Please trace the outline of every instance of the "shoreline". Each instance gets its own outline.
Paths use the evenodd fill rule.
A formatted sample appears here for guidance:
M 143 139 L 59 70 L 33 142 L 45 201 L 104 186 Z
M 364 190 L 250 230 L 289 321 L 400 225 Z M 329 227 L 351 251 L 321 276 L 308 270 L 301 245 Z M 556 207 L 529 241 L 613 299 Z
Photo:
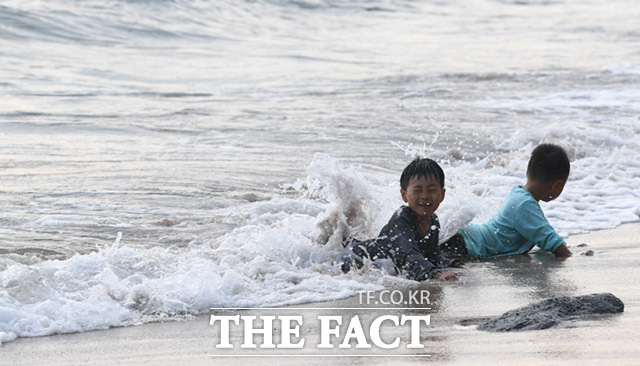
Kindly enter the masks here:
M 295 310 L 277 312 L 303 316 L 304 320 L 300 329 L 310 346 L 297 350 L 254 350 L 244 349 L 220 350 L 215 347 L 219 340 L 220 329 L 209 325 L 210 314 L 197 316 L 194 320 L 151 323 L 135 326 L 32 338 L 20 338 L 0 345 L 0 363 L 14 365 L 29 365 L 45 361 L 49 365 L 72 365 L 81 364 L 104 365 L 138 364 L 172 365 L 183 363 L 190 365 L 207 365 L 225 362 L 235 364 L 254 364 L 257 360 L 283 364 L 318 364 L 328 362 L 350 365 L 361 362 L 380 362 L 396 364 L 429 363 L 446 365 L 455 364 L 517 363 L 526 365 L 543 364 L 583 365 L 614 362 L 618 365 L 633 364 L 640 356 L 640 348 L 633 340 L 640 323 L 640 291 L 634 280 L 640 271 L 633 259 L 640 255 L 640 222 L 621 224 L 616 228 L 569 236 L 566 243 L 575 255 L 562 262 L 545 253 L 468 263 L 457 282 L 426 282 L 399 288 L 388 288 L 406 294 L 412 291 L 429 291 L 430 309 L 363 310 L 357 295 L 341 300 L 292 306 Z M 312 346 L 319 338 L 319 328 L 313 323 L 319 315 L 342 315 L 346 321 L 358 314 L 364 321 L 383 315 L 409 314 L 431 315 L 431 326 L 421 328 L 421 339 L 426 348 L 415 351 L 406 347 L 387 351 L 374 347 L 368 349 L 320 350 Z M 618 315 L 574 320 L 550 330 L 510 333 L 489 333 L 476 330 L 475 325 L 510 310 L 556 295 L 582 295 L 596 292 L 611 292 L 625 302 L 625 313 Z M 397 337 L 407 344 L 409 335 L 383 326 L 381 334 L 387 340 Z M 242 315 L 264 315 L 259 310 L 245 310 Z M 241 331 L 231 331 L 231 340 L 241 340 Z M 594 256 L 584 255 L 587 250 L 594 251 Z M 587 247 L 577 247 L 584 242 Z M 289 356 L 281 356 L 288 351 Z

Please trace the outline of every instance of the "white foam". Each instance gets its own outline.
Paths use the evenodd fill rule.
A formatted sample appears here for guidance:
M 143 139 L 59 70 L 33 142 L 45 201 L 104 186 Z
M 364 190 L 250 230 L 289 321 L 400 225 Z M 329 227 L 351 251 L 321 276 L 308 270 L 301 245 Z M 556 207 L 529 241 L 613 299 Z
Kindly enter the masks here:
M 41 218 L 35 221 L 35 224 L 39 225 L 48 226 L 58 226 L 67 224 L 71 222 L 71 218 L 67 216 L 61 215 L 49 215 Z
M 205 312 L 211 307 L 278 306 L 343 298 L 354 295 L 360 290 L 378 290 L 396 279 L 376 267 L 366 266 L 363 271 L 342 274 L 337 267 L 344 250 L 340 244 L 343 237 L 353 235 L 363 238 L 375 236 L 391 215 L 401 204 L 398 179 L 401 166 L 396 174 L 370 173 L 358 167 L 345 167 L 329 155 L 317 154 L 307 170 L 308 176 L 287 187 L 287 193 L 276 195 L 271 200 L 253 202 L 238 206 L 225 217 L 238 227 L 225 235 L 195 241 L 188 247 L 136 249 L 126 246 L 126 238 L 118 237 L 112 246 L 89 254 L 76 255 L 69 259 L 27 264 L 8 262 L 0 275 L 0 342 L 23 337 L 82 331 L 142 323 L 156 320 L 182 318 Z M 513 185 L 524 183 L 526 163 L 532 147 L 543 141 L 557 142 L 560 138 L 572 157 L 572 174 L 563 194 L 556 200 L 542 206 L 551 223 L 562 235 L 616 226 L 623 222 L 638 221 L 640 213 L 640 163 L 637 158 L 640 147 L 633 126 L 612 127 L 583 124 L 559 125 L 525 129 L 501 143 L 499 151 L 479 161 L 454 160 L 445 164 L 447 196 L 438 211 L 443 227 L 443 236 L 450 235 L 468 221 L 483 222 L 495 212 Z M 50 225 L 65 218 L 52 216 L 41 219 L 43 224 Z
M 637 137 L 639 130 L 636 126 L 569 123 L 557 123 L 543 127 L 533 126 L 520 128 L 511 138 L 502 141 L 500 147 L 505 153 L 492 155 L 482 169 L 478 170 L 478 165 L 463 162 L 456 166 L 445 169 L 456 183 L 454 192 L 448 192 L 448 197 L 462 197 L 465 201 L 462 205 L 480 207 L 473 222 L 483 222 L 493 214 L 512 185 L 525 183 L 524 175 L 530 151 L 538 144 L 544 142 L 558 143 L 567 150 L 572 161 L 571 175 L 563 193 L 558 199 L 548 203 L 541 203 L 544 211 L 552 225 L 564 236 L 575 233 L 614 227 L 626 222 L 638 221 L 637 208 L 640 204 L 640 163 L 636 158 L 640 151 L 640 141 Z
M 606 68 L 604 69 L 611 72 L 615 74 L 631 74 L 640 75 L 640 66 L 635 65 L 629 63 L 623 64 Z
M 211 307 L 278 306 L 336 299 L 352 296 L 359 290 L 380 290 L 383 279 L 366 271 L 343 275 L 334 262 L 342 256 L 342 245 L 323 245 L 315 243 L 317 223 L 329 213 L 351 208 L 348 198 L 355 191 L 349 187 L 358 187 L 363 195 L 367 195 L 365 183 L 358 185 L 356 170 L 340 170 L 337 161 L 327 156 L 318 156 L 311 165 L 309 182 L 315 182 L 313 189 L 306 188 L 298 200 L 278 196 L 269 201 L 247 204 L 243 224 L 228 234 L 185 249 L 174 247 L 164 248 L 136 249 L 126 246 L 126 239 L 119 235 L 112 246 L 90 254 L 78 255 L 63 261 L 48 261 L 30 265 L 13 263 L 0 273 L 2 292 L 0 299 L 0 338 L 6 342 L 17 337 L 39 336 L 137 324 L 162 319 L 175 319 L 205 312 Z M 315 180 L 334 168 L 338 172 L 323 184 Z
M 640 99 L 640 90 L 631 84 L 611 89 L 595 89 L 589 90 L 581 89 L 560 91 L 549 93 L 541 93 L 537 91 L 531 94 L 518 94 L 512 93 L 502 96 L 494 96 L 489 100 L 475 103 L 481 108 L 497 110 L 502 113 L 509 112 L 530 112 L 540 114 L 561 116 L 566 115 L 573 116 L 572 119 L 579 120 L 601 122 L 600 114 L 610 117 L 602 111 L 612 111 L 630 113 L 630 120 L 637 122 L 636 114 L 640 109 L 639 103 Z M 625 120 L 620 118 L 616 124 L 622 124 Z

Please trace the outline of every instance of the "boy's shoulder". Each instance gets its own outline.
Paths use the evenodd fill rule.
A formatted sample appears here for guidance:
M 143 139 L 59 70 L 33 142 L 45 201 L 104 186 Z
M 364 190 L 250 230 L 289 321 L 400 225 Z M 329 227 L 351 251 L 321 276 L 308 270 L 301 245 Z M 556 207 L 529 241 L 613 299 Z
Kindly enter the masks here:
M 418 220 L 416 216 L 408 205 L 404 205 L 402 206 L 401 206 L 395 211 L 391 217 L 390 221 L 394 221 L 398 219 L 404 219 L 411 222 Z
M 536 204 L 537 202 L 533 197 L 530 192 L 529 192 L 521 186 L 514 186 L 510 192 L 507 196 L 504 203 L 510 205 L 513 209 L 517 208 L 526 203 L 532 203 Z
M 542 209 L 540 205 L 530 193 L 521 186 L 515 186 L 505 200 L 499 215 L 504 218 L 508 217 L 508 222 L 512 222 L 515 224 L 523 218 L 526 220 L 531 220 L 532 213 L 538 214 L 542 214 Z
M 396 209 L 390 217 L 387 224 L 388 225 L 398 220 L 403 220 L 407 221 L 410 220 L 411 214 L 412 213 L 408 206 L 401 206 L 397 209 Z M 409 211 L 406 210 L 409 209 Z

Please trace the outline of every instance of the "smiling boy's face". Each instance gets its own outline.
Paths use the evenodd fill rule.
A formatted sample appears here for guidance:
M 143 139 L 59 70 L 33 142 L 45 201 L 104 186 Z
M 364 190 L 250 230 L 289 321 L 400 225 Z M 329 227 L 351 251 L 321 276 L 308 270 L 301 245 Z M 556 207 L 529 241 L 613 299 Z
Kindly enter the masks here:
M 433 177 L 413 177 L 410 180 L 406 191 L 401 189 L 401 194 L 403 199 L 418 217 L 425 217 L 430 219 L 430 217 L 437 209 L 445 196 L 445 189 L 443 189 L 437 179 Z

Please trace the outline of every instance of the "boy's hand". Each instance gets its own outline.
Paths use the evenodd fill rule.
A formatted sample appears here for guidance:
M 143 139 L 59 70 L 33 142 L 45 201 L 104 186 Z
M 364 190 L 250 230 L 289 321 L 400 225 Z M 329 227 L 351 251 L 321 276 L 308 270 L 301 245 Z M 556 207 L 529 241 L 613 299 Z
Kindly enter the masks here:
M 556 257 L 567 257 L 572 255 L 572 253 L 567 247 L 565 244 L 563 244 L 557 248 L 553 253 Z
M 458 279 L 458 275 L 456 272 L 450 271 L 449 271 L 442 273 L 438 273 L 434 274 L 432 278 L 434 279 L 441 280 L 456 280 Z

